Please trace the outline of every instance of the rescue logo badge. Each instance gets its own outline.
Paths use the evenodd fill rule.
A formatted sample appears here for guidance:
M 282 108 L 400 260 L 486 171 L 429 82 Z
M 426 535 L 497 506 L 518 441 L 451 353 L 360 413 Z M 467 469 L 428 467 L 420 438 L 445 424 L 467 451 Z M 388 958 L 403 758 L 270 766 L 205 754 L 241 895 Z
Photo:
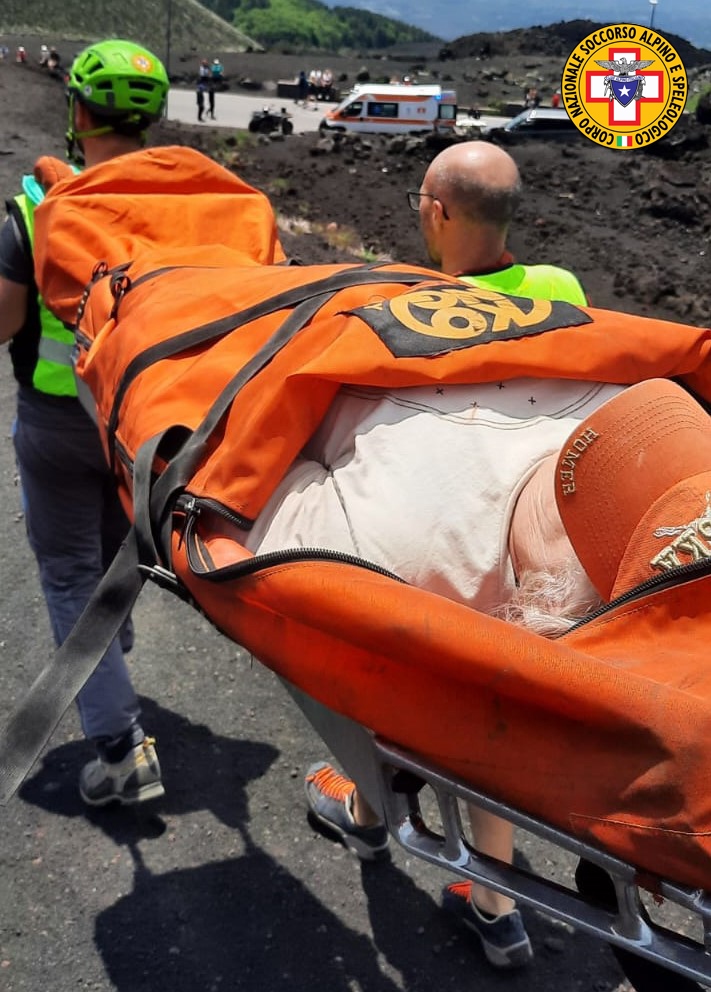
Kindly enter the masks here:
M 149 73 L 153 71 L 154 67 L 153 61 L 147 53 L 133 54 L 131 61 L 134 68 L 141 73 Z
M 591 317 L 579 308 L 566 302 L 541 301 L 505 295 L 489 289 L 444 284 L 422 289 L 414 289 L 388 300 L 384 299 L 349 311 L 363 320 L 396 358 L 434 356 L 502 340 L 511 340 L 565 327 L 580 326 L 591 322 Z
M 580 132 L 595 143 L 615 149 L 644 147 L 667 135 L 680 118 L 687 100 L 688 85 L 685 67 L 673 46 L 654 30 L 631 24 L 614 24 L 594 31 L 580 42 L 567 60 L 563 73 L 561 89 L 565 109 Z

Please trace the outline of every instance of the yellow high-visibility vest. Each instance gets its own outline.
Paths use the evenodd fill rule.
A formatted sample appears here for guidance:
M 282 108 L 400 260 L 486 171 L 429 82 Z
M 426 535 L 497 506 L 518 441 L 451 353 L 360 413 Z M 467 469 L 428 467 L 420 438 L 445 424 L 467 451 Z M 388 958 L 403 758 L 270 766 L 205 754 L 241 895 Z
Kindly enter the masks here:
M 61 396 L 77 396 L 77 391 L 72 364 L 72 353 L 74 345 L 74 333 L 49 311 L 39 293 L 37 295 L 41 333 L 38 351 L 38 358 L 32 377 L 32 384 L 35 389 L 47 394 Z M 35 204 L 24 192 L 13 198 L 23 219 L 29 244 L 34 249 L 34 214 Z

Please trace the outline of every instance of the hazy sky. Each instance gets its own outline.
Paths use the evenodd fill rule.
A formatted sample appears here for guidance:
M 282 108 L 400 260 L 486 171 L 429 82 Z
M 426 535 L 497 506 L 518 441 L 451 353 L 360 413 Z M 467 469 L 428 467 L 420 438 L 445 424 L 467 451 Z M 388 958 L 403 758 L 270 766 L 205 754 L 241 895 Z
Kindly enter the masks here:
M 388 16 L 427 30 L 440 37 L 450 40 L 481 31 L 494 31 L 552 23 L 563 20 L 586 19 L 606 23 L 632 23 L 648 25 L 654 17 L 653 26 L 661 33 L 670 32 L 685 38 L 698 47 L 711 47 L 711 3 L 707 0 L 658 0 L 654 6 L 647 0 L 626 0 L 625 4 L 616 0 L 538 0 L 534 3 L 523 3 L 519 0 L 438 0 L 332 0 L 325 0 L 331 6 L 355 6 Z

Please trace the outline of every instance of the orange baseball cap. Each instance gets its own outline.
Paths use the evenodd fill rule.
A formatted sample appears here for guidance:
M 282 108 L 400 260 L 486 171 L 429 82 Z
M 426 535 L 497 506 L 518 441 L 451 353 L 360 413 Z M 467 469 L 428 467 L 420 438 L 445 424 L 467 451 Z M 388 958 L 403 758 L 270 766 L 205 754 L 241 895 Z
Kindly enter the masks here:
M 583 421 L 563 446 L 556 465 L 555 490 L 558 509 L 574 550 L 594 586 L 607 602 L 642 582 L 679 566 L 711 557 L 711 417 L 682 387 L 667 379 L 651 379 L 623 390 Z

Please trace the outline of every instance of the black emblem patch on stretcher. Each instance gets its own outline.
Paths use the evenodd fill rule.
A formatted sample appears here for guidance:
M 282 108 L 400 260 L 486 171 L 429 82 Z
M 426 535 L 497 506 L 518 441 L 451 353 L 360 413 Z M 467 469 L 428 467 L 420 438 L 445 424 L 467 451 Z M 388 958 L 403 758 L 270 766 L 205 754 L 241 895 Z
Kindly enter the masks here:
M 375 302 L 351 311 L 372 329 L 395 357 L 422 357 L 438 355 L 496 341 L 521 338 L 560 328 L 592 323 L 592 318 L 573 304 L 557 301 L 537 300 L 505 295 L 482 287 L 444 285 L 410 290 L 391 299 Z

